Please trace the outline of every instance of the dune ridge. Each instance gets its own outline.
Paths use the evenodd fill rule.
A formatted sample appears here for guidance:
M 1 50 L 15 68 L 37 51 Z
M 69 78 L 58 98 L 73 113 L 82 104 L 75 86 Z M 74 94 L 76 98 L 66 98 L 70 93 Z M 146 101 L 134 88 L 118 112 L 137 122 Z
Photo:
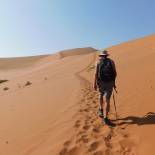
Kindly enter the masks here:
M 59 53 L 61 58 L 68 57 L 69 56 L 73 56 L 87 54 L 96 52 L 97 50 L 91 47 L 87 47 L 85 48 L 77 48 L 68 50 L 60 51 Z
M 7 58 L 0 58 L 0 66 L 1 70 L 7 70 L 21 68 L 30 67 L 28 66 L 32 67 L 32 65 L 36 63 L 38 61 L 39 61 L 44 58 L 48 56 L 49 55 L 40 55 L 42 56 L 37 56 L 23 57 Z

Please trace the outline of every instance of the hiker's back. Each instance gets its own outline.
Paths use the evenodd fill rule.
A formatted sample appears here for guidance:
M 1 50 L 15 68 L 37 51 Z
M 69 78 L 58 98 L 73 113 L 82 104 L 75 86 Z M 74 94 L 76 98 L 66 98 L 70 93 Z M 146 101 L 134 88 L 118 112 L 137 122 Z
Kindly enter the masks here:
M 115 75 L 116 77 L 115 73 L 114 64 L 113 66 L 113 61 L 111 59 L 107 58 L 102 58 L 104 59 L 100 59 L 99 64 L 98 62 L 99 68 L 98 77 L 100 81 L 107 82 L 114 81 L 115 79 Z

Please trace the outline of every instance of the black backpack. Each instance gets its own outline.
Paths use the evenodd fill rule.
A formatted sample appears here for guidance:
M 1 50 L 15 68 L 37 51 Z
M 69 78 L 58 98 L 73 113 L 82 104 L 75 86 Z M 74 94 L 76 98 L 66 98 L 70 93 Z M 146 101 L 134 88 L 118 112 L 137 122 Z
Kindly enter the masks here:
M 99 74 L 98 72 L 99 76 L 98 75 L 99 79 L 100 80 L 106 82 L 114 81 L 115 79 L 115 73 L 112 62 L 110 59 L 106 58 L 104 60 L 103 58 L 99 64 Z

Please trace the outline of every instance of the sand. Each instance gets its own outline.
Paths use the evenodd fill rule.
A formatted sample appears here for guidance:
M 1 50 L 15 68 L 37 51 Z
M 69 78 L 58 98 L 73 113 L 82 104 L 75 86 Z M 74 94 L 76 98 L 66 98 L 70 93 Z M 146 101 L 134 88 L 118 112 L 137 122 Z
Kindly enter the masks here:
M 118 92 L 115 97 L 118 115 L 118 121 L 116 121 L 115 112 L 112 98 L 111 105 L 110 117 L 118 125 L 114 128 L 103 125 L 97 115 L 98 103 L 98 92 L 93 90 L 93 86 L 95 67 L 99 52 L 92 48 L 79 48 L 66 51 L 62 51 L 52 55 L 29 57 L 0 59 L 1 73 L 1 80 L 9 80 L 0 84 L 0 123 L 0 155 L 78 155 L 154 155 L 155 151 L 154 147 L 155 137 L 153 133 L 155 129 L 155 107 L 154 103 L 155 97 L 155 60 L 155 35 L 154 35 L 128 42 L 112 47 L 108 49 L 111 57 L 116 63 L 118 75 L 117 80 L 117 86 Z

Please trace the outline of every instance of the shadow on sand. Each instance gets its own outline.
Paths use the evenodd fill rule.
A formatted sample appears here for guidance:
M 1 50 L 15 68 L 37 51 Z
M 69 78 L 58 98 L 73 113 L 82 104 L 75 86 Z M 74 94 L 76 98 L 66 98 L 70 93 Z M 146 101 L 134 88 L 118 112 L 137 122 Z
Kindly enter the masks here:
M 123 124 L 129 125 L 133 124 L 140 125 L 148 125 L 155 124 L 155 113 L 153 112 L 149 112 L 144 116 L 140 117 L 136 116 L 130 116 L 123 118 L 119 118 L 118 121 L 119 121 L 118 125 L 125 125 Z

